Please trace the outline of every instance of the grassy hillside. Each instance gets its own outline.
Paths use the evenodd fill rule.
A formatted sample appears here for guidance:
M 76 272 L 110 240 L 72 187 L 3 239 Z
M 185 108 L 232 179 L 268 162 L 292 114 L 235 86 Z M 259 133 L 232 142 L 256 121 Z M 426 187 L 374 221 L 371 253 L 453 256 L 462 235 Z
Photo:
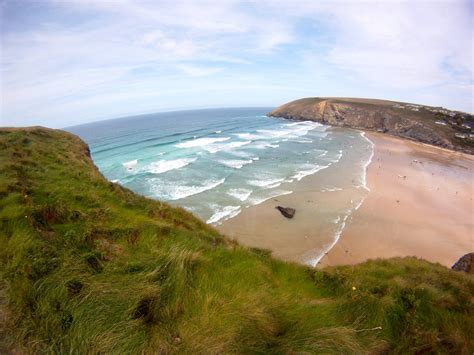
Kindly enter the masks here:
M 372 261 L 356 266 L 330 268 L 320 271 L 275 260 L 266 251 L 242 247 L 224 237 L 186 211 L 139 196 L 103 178 L 90 159 L 87 146 L 78 138 L 65 132 L 41 128 L 0 130 L 0 352 L 121 353 L 134 352 L 159 353 L 356 353 L 393 351 L 398 353 L 439 352 L 471 353 L 474 349 L 473 277 L 430 263 L 410 258 Z

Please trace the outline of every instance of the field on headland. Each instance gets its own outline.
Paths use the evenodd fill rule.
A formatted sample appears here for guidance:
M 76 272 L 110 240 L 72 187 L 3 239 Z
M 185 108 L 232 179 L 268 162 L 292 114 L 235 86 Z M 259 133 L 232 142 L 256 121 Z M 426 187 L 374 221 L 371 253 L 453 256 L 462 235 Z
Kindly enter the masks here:
M 359 353 L 392 351 L 402 353 L 431 352 L 471 353 L 474 348 L 474 307 L 473 302 L 474 282 L 471 276 L 414 258 L 371 261 L 360 265 L 329 268 L 321 271 L 273 259 L 267 251 L 239 246 L 184 210 L 139 196 L 103 178 L 91 161 L 87 146 L 75 136 L 64 132 L 40 128 L 0 130 L 0 286 L 0 352 L 119 353 L 133 352 L 252 353 L 338 352 Z

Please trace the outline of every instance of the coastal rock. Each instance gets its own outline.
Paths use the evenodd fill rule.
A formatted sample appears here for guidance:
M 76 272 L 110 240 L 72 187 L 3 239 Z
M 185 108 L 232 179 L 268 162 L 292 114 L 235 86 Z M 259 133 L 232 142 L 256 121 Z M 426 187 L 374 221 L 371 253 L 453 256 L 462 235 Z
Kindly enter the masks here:
M 368 130 L 384 133 L 420 142 L 470 154 L 474 154 L 474 118 L 472 114 L 448 110 L 441 107 L 435 107 L 383 100 L 347 98 L 306 98 L 287 103 L 271 111 L 268 115 L 274 117 L 280 117 L 297 120 L 308 120 L 334 126 Z M 440 118 L 444 120 L 446 125 L 439 125 Z
M 294 208 L 278 206 L 275 208 L 278 209 L 281 213 L 285 217 L 290 219 L 294 217 L 296 211 Z
M 474 273 L 474 252 L 473 252 L 466 254 L 459 259 L 452 267 L 453 270 L 458 271 L 463 271 L 467 273 Z

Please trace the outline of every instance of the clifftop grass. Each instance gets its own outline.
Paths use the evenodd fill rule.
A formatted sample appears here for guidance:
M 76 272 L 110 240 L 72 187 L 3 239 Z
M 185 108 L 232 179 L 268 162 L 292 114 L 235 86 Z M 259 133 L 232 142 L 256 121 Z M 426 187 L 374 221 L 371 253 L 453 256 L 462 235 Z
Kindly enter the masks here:
M 471 276 L 413 258 L 370 261 L 360 265 L 331 268 L 319 271 L 273 259 L 267 251 L 242 247 L 229 240 L 184 210 L 142 197 L 103 178 L 90 159 L 87 146 L 78 138 L 65 132 L 41 128 L 0 130 L 0 353 L 8 352 L 149 353 L 361 353 L 390 351 L 400 353 L 471 353 L 474 349 L 474 282 Z

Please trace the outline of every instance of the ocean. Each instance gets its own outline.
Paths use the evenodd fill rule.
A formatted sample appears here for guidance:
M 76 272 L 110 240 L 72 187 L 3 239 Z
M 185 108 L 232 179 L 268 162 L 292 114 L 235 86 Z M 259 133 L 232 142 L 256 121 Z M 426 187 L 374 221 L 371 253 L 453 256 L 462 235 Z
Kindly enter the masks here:
M 347 211 L 352 211 L 362 203 L 366 191 L 365 171 L 373 153 L 370 141 L 359 131 L 341 128 L 334 128 L 310 121 L 293 121 L 281 118 L 272 118 L 265 116 L 272 108 L 259 108 L 238 108 L 195 110 L 151 114 L 97 122 L 66 128 L 71 132 L 80 136 L 89 144 L 93 160 L 105 177 L 142 195 L 183 207 L 210 224 L 216 225 L 239 214 L 243 209 L 282 195 L 291 194 L 295 183 L 310 176 L 316 177 L 324 171 L 324 179 L 316 179 L 312 188 L 324 191 L 356 190 L 361 191 L 348 206 L 338 204 L 329 222 L 334 224 L 334 234 L 339 233 L 347 219 Z

